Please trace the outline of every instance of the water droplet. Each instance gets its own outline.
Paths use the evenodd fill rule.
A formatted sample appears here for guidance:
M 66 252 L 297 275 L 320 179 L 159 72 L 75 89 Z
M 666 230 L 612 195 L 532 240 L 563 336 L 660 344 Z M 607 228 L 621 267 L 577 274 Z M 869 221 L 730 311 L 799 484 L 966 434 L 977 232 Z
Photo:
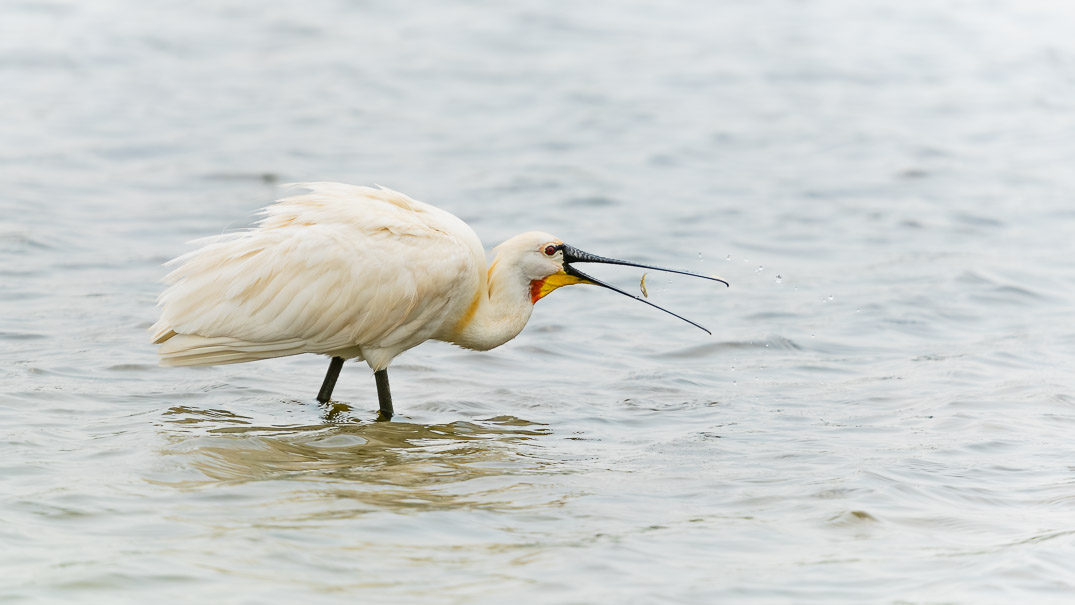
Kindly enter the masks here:
M 763 272 L 764 268 L 763 266 L 759 265 L 755 271 L 756 273 L 760 273 Z
M 782 276 L 778 275 L 775 278 L 776 283 L 781 283 L 782 281 Z
M 732 259 L 732 255 L 730 254 L 728 254 L 725 259 L 726 261 L 730 261 Z
M 828 301 L 832 301 L 834 300 L 834 296 L 833 295 L 829 295 L 827 299 Z

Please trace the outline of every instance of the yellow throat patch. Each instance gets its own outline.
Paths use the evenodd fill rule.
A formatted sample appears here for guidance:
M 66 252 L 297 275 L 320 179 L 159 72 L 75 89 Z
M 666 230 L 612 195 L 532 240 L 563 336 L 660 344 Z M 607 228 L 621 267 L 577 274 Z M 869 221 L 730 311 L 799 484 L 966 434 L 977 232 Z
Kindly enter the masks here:
M 543 279 L 535 280 L 531 281 L 531 296 L 532 304 L 536 302 L 556 289 L 568 285 L 593 282 L 568 274 L 562 270 Z

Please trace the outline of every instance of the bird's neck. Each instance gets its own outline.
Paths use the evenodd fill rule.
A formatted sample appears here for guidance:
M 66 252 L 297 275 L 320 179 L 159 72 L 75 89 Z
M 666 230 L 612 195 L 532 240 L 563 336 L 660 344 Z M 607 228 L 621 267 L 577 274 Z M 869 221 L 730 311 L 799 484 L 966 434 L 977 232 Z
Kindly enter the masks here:
M 518 335 L 525 326 L 532 312 L 531 285 L 529 281 L 494 260 L 481 283 L 474 301 L 455 327 L 451 336 L 445 340 L 466 348 L 484 351 L 500 346 Z

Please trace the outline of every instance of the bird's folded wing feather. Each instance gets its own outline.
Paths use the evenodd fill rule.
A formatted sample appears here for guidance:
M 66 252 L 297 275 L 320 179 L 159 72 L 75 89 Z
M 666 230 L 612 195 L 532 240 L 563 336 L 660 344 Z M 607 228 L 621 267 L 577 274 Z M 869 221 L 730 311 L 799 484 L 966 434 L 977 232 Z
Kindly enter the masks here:
M 481 247 L 472 231 L 452 215 L 389 190 L 331 184 L 313 184 L 311 193 L 285 199 L 265 209 L 266 216 L 255 229 L 203 240 L 204 246 L 171 262 L 179 265 L 164 280 L 172 285 L 161 295 L 162 318 L 153 328 L 155 343 L 168 339 L 172 333 L 236 339 L 250 343 L 300 342 L 304 352 L 324 352 L 355 345 L 390 347 L 416 338 L 424 340 L 437 330 L 439 316 L 461 296 L 473 296 L 470 282 L 476 281 L 474 246 Z

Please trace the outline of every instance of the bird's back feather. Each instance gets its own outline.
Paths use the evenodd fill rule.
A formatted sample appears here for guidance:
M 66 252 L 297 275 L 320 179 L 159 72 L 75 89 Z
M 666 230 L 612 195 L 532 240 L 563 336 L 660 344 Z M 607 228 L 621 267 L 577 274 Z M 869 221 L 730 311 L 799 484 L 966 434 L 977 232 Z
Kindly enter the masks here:
M 169 263 L 178 266 L 163 280 L 170 285 L 160 296 L 161 318 L 151 329 L 163 365 L 205 365 L 239 362 L 309 352 L 331 354 L 345 350 L 383 368 L 396 354 L 429 338 L 467 309 L 484 271 L 484 253 L 474 232 L 453 215 L 393 191 L 331 183 L 302 184 L 311 191 L 281 200 L 265 209 L 256 228 L 197 241 L 203 246 Z

